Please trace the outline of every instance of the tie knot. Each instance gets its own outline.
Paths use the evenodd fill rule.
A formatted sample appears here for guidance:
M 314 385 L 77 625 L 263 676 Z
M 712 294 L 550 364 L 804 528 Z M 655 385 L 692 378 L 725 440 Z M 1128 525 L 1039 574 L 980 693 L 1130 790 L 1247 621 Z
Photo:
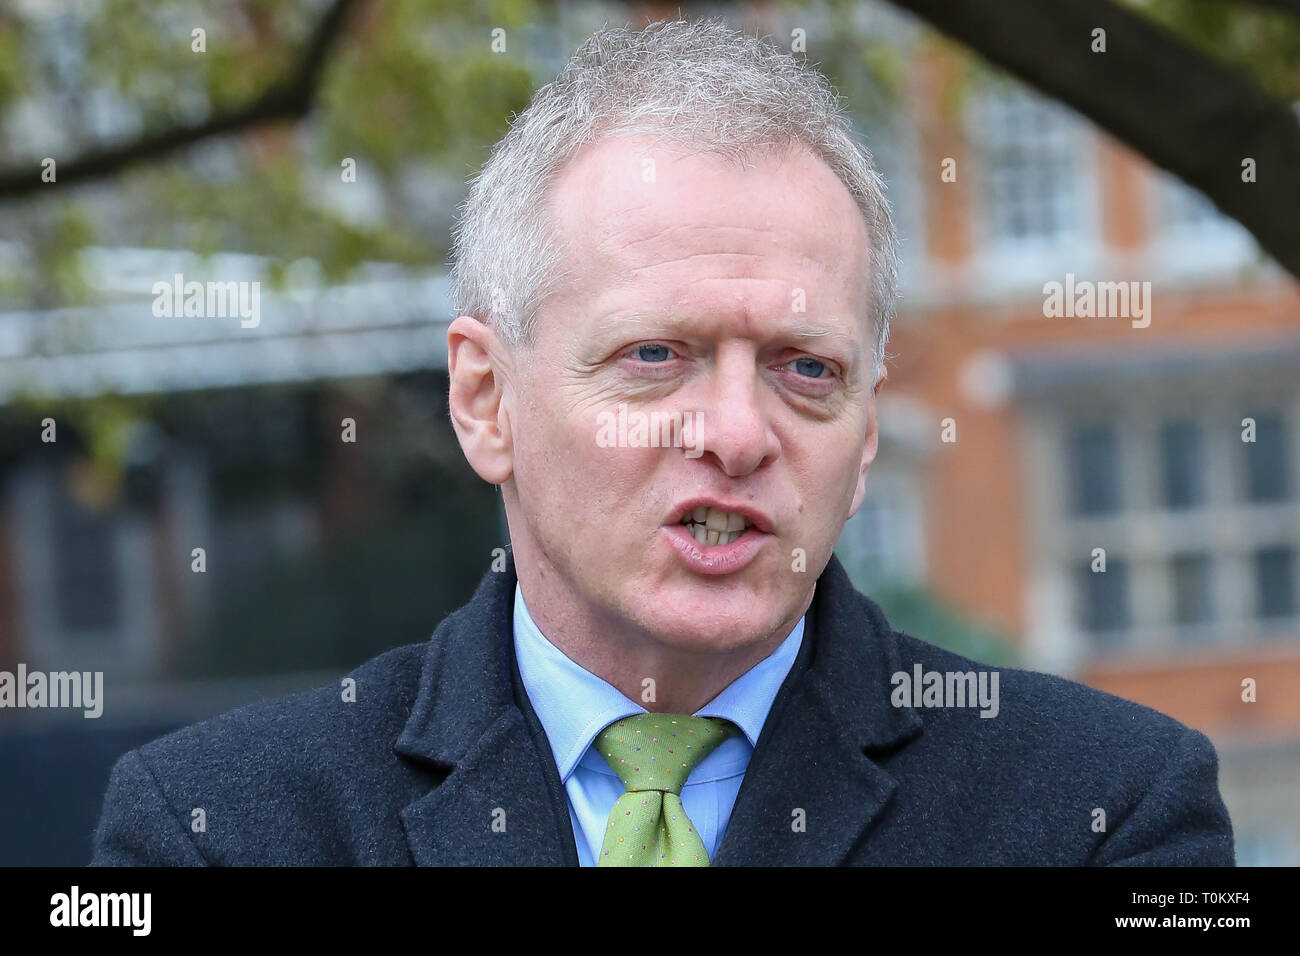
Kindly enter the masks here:
M 680 714 L 647 713 L 620 718 L 603 730 L 594 742 L 599 752 L 629 791 L 657 790 L 679 794 L 689 774 L 706 756 L 727 739 L 740 733 L 738 728 L 728 720 Z

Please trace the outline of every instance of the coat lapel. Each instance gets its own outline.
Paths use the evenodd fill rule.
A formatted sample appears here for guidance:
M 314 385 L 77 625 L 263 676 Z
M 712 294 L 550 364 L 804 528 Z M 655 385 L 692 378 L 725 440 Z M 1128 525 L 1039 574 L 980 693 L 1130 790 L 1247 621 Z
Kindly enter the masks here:
M 877 606 L 856 591 L 834 555 L 816 585 L 801 652 L 777 696 L 753 754 L 714 865 L 838 865 L 865 842 L 898 785 L 871 757 L 905 744 L 921 732 L 921 720 L 912 709 L 890 706 L 890 675 L 901 669 L 894 634 Z M 403 809 L 401 819 L 411 853 L 417 865 L 562 865 L 576 863 L 572 829 L 550 750 L 530 732 L 513 689 L 513 600 L 516 578 L 512 555 L 504 572 L 487 574 L 470 602 L 443 621 L 430 641 L 413 710 L 395 746 L 396 752 L 445 776 L 442 782 Z
M 922 720 L 909 708 L 894 708 L 890 703 L 890 676 L 900 669 L 895 636 L 878 607 L 855 590 L 838 560 L 833 555 L 818 583 L 806 620 L 807 639 L 773 706 L 751 759 L 723 840 L 712 861 L 713 865 L 839 865 L 865 840 L 896 789 L 897 781 L 870 757 L 906 743 L 921 732 Z
M 554 790 L 541 755 L 513 698 L 512 604 L 516 578 L 512 556 L 504 572 L 487 574 L 470 603 L 445 619 L 430 641 L 414 708 L 394 748 L 399 754 L 448 775 L 437 787 L 405 807 L 400 815 L 410 851 L 418 866 L 562 865 L 576 859 L 563 841 L 574 842 L 567 808 L 558 808 L 550 795 Z M 558 776 L 551 759 L 551 776 Z

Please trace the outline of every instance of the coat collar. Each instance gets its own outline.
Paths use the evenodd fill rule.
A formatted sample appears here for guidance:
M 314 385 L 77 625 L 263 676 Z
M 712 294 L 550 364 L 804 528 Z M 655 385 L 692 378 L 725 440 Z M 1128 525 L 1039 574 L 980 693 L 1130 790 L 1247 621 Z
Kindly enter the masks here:
M 834 555 L 816 585 L 800 654 L 783 684 L 754 751 L 714 865 L 838 864 L 860 843 L 898 785 L 870 756 L 905 743 L 921 731 L 921 721 L 912 709 L 896 709 L 889 703 L 890 675 L 901 669 L 895 635 L 877 606 L 856 591 Z M 442 783 L 403 809 L 401 817 L 413 858 L 420 865 L 562 865 L 575 862 L 572 827 L 549 747 L 518 684 L 513 651 L 511 611 L 516 578 L 512 554 L 503 571 L 487 573 L 470 602 L 443 621 L 428 644 L 414 708 L 394 747 L 397 753 L 447 773 Z
M 712 865 L 841 865 L 866 837 L 897 788 L 897 781 L 872 759 L 910 741 L 922 731 L 922 721 L 912 708 L 895 708 L 890 704 L 891 676 L 901 669 L 896 635 L 877 606 L 856 590 L 834 554 L 818 580 L 807 627 L 814 640 L 806 641 L 777 698 L 751 759 L 722 842 L 712 860 Z
M 414 708 L 395 745 L 396 753 L 451 773 L 430 792 L 405 807 L 400 816 L 416 865 L 563 865 L 577 860 L 565 841 L 574 842 L 567 809 L 561 814 L 551 796 L 555 772 L 548 744 L 536 738 L 516 701 L 510 608 L 516 579 L 512 555 L 503 571 L 488 571 L 470 602 L 441 622 L 428 645 Z M 544 760 L 552 761 L 549 778 Z

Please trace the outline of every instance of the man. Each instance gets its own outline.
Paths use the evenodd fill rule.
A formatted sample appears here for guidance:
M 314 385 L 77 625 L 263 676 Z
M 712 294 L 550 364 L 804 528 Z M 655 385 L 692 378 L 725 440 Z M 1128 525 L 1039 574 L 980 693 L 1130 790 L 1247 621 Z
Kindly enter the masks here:
M 130 752 L 115 766 L 95 844 L 95 863 L 708 865 L 751 864 L 1232 864 L 1232 837 L 1209 740 L 1159 713 L 1051 676 L 988 668 L 894 631 L 876 605 L 853 588 L 831 550 L 860 503 L 877 446 L 876 408 L 895 285 L 894 233 L 880 180 L 818 73 L 719 22 L 676 22 L 596 33 L 516 121 L 472 186 L 455 234 L 457 318 L 448 329 L 451 417 L 470 466 L 502 491 L 512 547 L 466 606 L 445 619 L 428 643 L 395 649 L 365 664 L 338 686 L 245 707 Z

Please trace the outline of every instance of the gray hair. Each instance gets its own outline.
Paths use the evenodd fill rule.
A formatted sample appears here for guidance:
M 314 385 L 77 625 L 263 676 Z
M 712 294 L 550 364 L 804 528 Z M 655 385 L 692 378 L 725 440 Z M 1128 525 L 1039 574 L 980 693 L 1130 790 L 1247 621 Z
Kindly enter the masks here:
M 884 184 L 866 147 L 858 141 L 827 78 L 767 41 L 745 34 L 716 19 L 658 21 L 638 31 L 605 26 L 584 42 L 555 80 L 538 89 L 472 182 L 453 229 L 451 283 L 455 312 L 487 322 L 511 347 L 531 342 L 538 310 L 567 274 L 559 270 L 565 255 L 546 205 L 550 188 L 566 164 L 584 145 L 616 134 L 651 134 L 743 164 L 755 150 L 801 144 L 827 164 L 843 182 L 860 210 L 870 243 L 871 293 L 866 308 L 872 320 L 873 383 L 883 361 L 897 290 L 897 242 Z

